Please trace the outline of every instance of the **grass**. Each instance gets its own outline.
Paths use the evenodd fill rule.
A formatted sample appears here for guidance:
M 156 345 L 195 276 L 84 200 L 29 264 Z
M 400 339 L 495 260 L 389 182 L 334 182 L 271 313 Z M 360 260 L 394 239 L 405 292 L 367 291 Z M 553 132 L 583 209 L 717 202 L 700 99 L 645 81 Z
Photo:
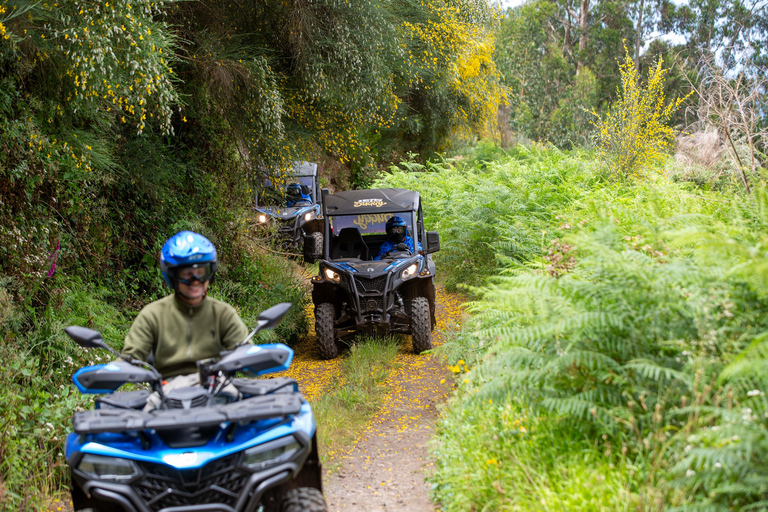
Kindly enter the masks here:
M 392 340 L 372 337 L 360 337 L 344 355 L 341 371 L 329 388 L 329 392 L 312 403 L 313 410 L 318 426 L 319 443 L 323 463 L 331 462 L 353 444 L 374 414 L 380 407 L 387 390 L 383 385 L 393 368 L 399 345 Z
M 619 456 L 611 456 L 594 449 L 594 443 L 574 435 L 556 421 L 544 421 L 518 401 L 510 398 L 498 402 L 494 400 L 477 401 L 460 408 L 451 408 L 444 414 L 437 434 L 442 441 L 433 453 L 440 468 L 439 479 L 434 479 L 434 492 L 439 496 L 450 496 L 450 500 L 444 500 L 442 510 L 468 511 L 474 510 L 545 511 L 606 511 L 637 510 L 640 490 L 632 486 L 633 462 Z

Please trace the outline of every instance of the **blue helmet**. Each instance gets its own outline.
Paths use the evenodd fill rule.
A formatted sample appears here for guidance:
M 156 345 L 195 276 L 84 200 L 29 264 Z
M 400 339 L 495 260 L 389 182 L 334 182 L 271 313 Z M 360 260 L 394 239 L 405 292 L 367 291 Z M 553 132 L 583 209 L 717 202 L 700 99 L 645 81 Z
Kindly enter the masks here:
M 392 216 L 386 223 L 386 233 L 391 240 L 396 243 L 400 243 L 405 240 L 407 233 L 407 224 L 403 219 L 397 216 Z
M 286 194 L 290 197 L 301 197 L 302 195 L 302 190 L 300 184 L 296 183 L 290 183 L 286 188 Z
M 206 268 L 204 276 L 195 278 L 203 282 L 213 279 L 218 266 L 217 252 L 215 247 L 205 236 L 189 231 L 181 231 L 166 241 L 161 250 L 160 262 L 162 274 L 167 284 L 175 291 L 178 287 L 178 279 L 177 272 L 179 268 L 187 267 Z

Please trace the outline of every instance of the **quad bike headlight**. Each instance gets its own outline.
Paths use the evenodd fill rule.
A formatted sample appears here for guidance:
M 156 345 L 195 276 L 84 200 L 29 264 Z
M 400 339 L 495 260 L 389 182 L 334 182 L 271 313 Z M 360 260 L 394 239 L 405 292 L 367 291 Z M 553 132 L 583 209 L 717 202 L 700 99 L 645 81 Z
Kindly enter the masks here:
M 113 480 L 127 480 L 133 477 L 137 472 L 136 467 L 132 461 L 127 459 L 91 454 L 85 454 L 76 468 L 80 471 L 98 479 Z
M 324 273 L 325 276 L 328 280 L 339 283 L 340 279 L 340 275 L 336 272 L 329 268 L 325 268 Z
M 258 221 L 263 224 L 264 223 L 266 223 L 267 219 L 266 215 L 264 214 L 260 214 L 258 217 Z
M 295 440 L 294 436 L 289 436 L 248 449 L 244 453 L 242 461 L 242 465 L 252 470 L 260 470 L 270 466 L 290 460 L 298 452 L 304 447 Z
M 416 273 L 418 267 L 418 263 L 413 263 L 407 268 L 402 272 L 401 277 L 402 279 L 406 279 L 411 277 L 412 276 Z
M 314 214 L 312 213 L 314 212 L 309 212 L 304 215 L 305 222 L 311 220 Z

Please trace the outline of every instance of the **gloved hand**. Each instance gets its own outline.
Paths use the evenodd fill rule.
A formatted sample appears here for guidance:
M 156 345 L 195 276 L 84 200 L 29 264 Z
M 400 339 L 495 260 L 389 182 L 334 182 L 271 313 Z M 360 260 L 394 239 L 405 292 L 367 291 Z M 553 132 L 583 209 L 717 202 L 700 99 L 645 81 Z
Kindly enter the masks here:
M 396 247 L 398 251 L 406 251 L 410 252 L 410 248 L 404 243 L 399 243 Z

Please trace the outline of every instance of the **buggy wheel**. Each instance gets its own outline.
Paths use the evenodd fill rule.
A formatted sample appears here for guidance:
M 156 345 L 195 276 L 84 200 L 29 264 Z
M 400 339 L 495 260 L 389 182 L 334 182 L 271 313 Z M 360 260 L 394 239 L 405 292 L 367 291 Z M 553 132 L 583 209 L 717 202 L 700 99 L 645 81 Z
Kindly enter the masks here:
M 330 303 L 321 303 L 315 307 L 315 327 L 317 342 L 317 347 L 322 359 L 334 359 L 338 354 L 338 347 L 335 342 L 334 325 L 335 307 Z
M 315 254 L 323 254 L 323 234 L 320 232 L 313 232 L 309 235 L 313 238 L 313 248 L 312 252 Z
M 301 487 L 287 491 L 282 498 L 280 508 L 280 512 L 327 512 L 327 506 L 321 491 L 311 487 Z
M 429 303 L 427 298 L 423 297 L 417 297 L 411 300 L 410 310 L 411 324 L 412 342 L 414 353 L 419 354 L 432 348 L 431 337 L 431 319 Z

